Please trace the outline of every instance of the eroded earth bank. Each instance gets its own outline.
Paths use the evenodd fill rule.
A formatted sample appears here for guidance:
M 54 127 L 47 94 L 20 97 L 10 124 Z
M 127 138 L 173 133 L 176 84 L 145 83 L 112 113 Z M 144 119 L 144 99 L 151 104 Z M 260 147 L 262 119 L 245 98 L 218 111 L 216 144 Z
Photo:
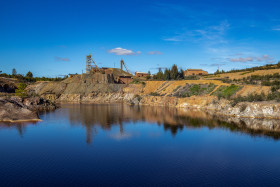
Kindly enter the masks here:
M 29 86 L 27 89 L 30 95 L 38 95 L 43 98 L 58 103 L 64 102 L 87 103 L 125 103 L 134 105 L 166 106 L 184 108 L 194 108 L 215 113 L 215 115 L 257 118 L 269 118 L 278 119 L 280 111 L 280 104 L 274 101 L 256 102 L 241 102 L 235 103 L 231 100 L 224 97 L 220 97 L 221 93 L 225 95 L 229 98 L 234 98 L 240 96 L 247 96 L 253 93 L 258 94 L 268 94 L 270 89 L 268 86 L 234 86 L 218 80 L 193 80 L 171 81 L 154 81 L 136 82 L 128 85 L 111 83 L 110 77 L 104 74 L 99 74 L 87 75 L 77 75 L 60 82 L 40 82 Z

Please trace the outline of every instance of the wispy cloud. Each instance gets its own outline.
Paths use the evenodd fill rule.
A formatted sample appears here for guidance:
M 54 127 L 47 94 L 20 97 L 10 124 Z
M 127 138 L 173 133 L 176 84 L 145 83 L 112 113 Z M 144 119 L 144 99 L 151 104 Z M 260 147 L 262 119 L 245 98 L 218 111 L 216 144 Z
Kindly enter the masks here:
M 67 46 L 65 45 L 59 45 L 56 47 L 63 48 L 67 48 Z
M 256 62 L 260 62 L 273 63 L 274 62 L 274 58 L 268 55 L 262 55 L 264 56 L 256 57 L 258 56 L 246 57 L 230 58 L 226 59 L 230 62 L 240 62 L 244 63 L 258 61 Z
M 276 28 L 271 29 L 274 31 L 280 31 L 280 27 L 276 27 Z
M 228 60 L 231 62 L 250 62 L 254 61 L 254 58 L 250 57 L 244 57 L 246 58 L 242 57 L 238 57 L 240 58 L 229 58 Z
M 117 55 L 137 55 L 141 54 L 141 51 L 137 51 L 135 52 L 131 50 L 126 49 L 119 47 L 106 51 L 109 53 L 111 53 Z
M 171 37 L 167 37 L 162 40 L 176 42 L 188 41 L 193 42 L 197 42 L 206 41 L 204 42 L 210 41 L 216 43 L 227 43 L 227 41 L 224 37 L 227 31 L 230 27 L 230 25 L 227 20 L 223 20 L 225 21 L 220 22 L 220 24 L 216 25 L 205 26 L 198 29 L 188 30 L 185 31 L 175 35 Z
M 71 60 L 68 58 L 59 57 L 55 57 L 55 60 L 58 61 L 64 61 L 67 62 Z
M 212 64 L 199 64 L 202 66 L 215 67 L 220 67 L 226 65 L 225 63 L 214 63 Z
M 147 53 L 150 55 L 162 55 L 163 53 L 159 51 L 151 51 Z

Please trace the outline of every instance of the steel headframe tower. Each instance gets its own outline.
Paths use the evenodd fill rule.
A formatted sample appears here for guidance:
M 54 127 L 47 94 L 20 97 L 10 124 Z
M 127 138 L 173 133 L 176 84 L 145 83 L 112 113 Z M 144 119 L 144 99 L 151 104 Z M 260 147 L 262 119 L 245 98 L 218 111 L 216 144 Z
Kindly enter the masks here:
M 123 66 L 124 66 L 127 72 L 127 73 L 131 73 L 130 72 L 125 63 L 123 59 L 122 58 L 120 62 L 121 70 L 123 70 Z
M 121 70 L 123 70 L 123 67 L 124 61 L 125 60 L 121 59 L 120 64 Z
M 89 56 L 86 56 L 86 72 L 88 75 L 91 71 L 92 67 L 92 59 L 91 55 L 87 55 Z

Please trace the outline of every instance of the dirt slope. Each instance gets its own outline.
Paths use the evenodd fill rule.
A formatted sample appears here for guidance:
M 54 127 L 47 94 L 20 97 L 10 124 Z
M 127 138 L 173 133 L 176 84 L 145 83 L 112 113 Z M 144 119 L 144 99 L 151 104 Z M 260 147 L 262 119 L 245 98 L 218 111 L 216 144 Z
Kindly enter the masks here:
M 240 79 L 251 76 L 252 75 L 266 75 L 270 74 L 279 73 L 280 75 L 280 69 L 271 69 L 269 70 L 258 70 L 253 72 L 245 71 L 233 73 L 227 73 L 215 75 L 211 75 L 206 77 L 206 79 L 218 79 L 227 78 L 227 77 L 232 80 L 235 79 Z

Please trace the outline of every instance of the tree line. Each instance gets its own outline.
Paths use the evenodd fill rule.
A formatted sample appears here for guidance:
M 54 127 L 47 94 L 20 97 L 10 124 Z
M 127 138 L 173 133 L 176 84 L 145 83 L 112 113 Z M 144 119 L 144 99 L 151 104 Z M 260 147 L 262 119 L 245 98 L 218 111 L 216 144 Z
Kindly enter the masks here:
M 0 74 L 0 77 L 13 78 L 15 78 L 23 82 L 28 82 L 45 81 L 60 81 L 65 79 L 69 77 L 68 76 L 62 77 L 64 78 L 58 77 L 54 78 L 42 77 L 34 77 L 32 72 L 30 71 L 25 74 L 27 75 L 18 74 L 15 68 L 12 69 L 12 74 L 8 74 L 4 73 Z
M 177 65 L 174 64 L 171 69 L 166 68 L 164 71 L 164 73 L 160 67 L 158 73 L 153 76 L 153 79 L 158 80 L 177 80 L 184 79 L 184 73 L 183 69 L 180 68 L 180 71 L 177 66 Z

